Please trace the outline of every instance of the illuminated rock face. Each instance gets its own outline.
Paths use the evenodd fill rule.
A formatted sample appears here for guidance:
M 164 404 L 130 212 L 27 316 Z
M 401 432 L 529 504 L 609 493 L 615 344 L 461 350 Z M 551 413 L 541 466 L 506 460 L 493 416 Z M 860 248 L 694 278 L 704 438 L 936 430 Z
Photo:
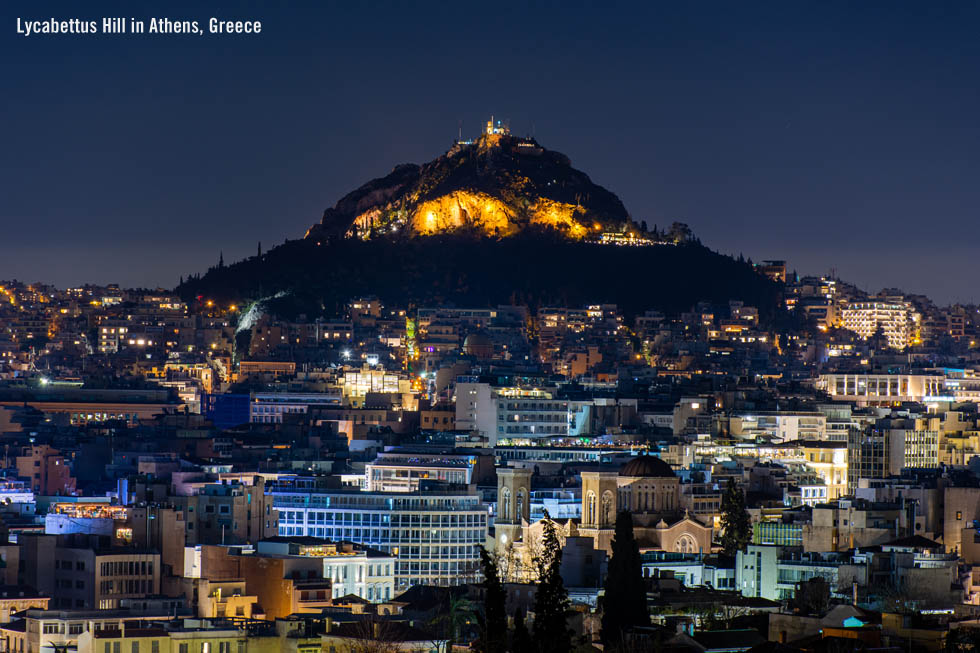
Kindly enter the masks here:
M 395 233 L 423 236 L 462 230 L 491 237 L 510 236 L 530 226 L 553 228 L 574 239 L 583 239 L 591 233 L 626 231 L 633 226 L 626 209 L 613 193 L 591 182 L 587 175 L 574 169 L 565 155 L 544 149 L 533 140 L 497 133 L 483 136 L 471 143 L 458 143 L 446 154 L 422 166 L 404 165 L 396 167 L 388 176 L 373 180 L 345 197 L 325 212 L 322 221 L 307 232 L 308 239 L 338 236 L 366 238 Z
M 411 232 L 421 235 L 430 235 L 442 232 L 455 230 L 465 226 L 472 226 L 489 235 L 510 235 L 517 230 L 515 211 L 501 201 L 485 193 L 462 191 L 455 191 L 435 199 L 421 202 L 412 214 L 410 224 Z
M 485 193 L 462 191 L 455 191 L 439 198 L 421 203 L 412 214 L 409 226 L 411 232 L 420 235 L 430 235 L 470 227 L 489 236 L 507 236 L 512 235 L 528 224 L 548 226 L 564 232 L 574 238 L 583 238 L 589 230 L 577 219 L 584 216 L 584 211 L 579 207 L 541 198 L 523 212 Z

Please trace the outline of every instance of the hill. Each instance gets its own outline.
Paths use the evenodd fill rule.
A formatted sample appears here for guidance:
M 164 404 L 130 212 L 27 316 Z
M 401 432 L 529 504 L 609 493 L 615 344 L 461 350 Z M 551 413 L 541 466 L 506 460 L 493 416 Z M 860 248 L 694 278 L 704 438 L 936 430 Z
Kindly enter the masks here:
M 394 235 L 363 240 L 350 238 L 328 241 L 296 240 L 233 265 L 213 268 L 204 276 L 187 280 L 177 289 L 184 298 L 240 303 L 281 294 L 269 307 L 282 315 L 339 315 L 349 299 L 372 294 L 395 306 L 454 304 L 458 306 L 486 307 L 512 303 L 526 304 L 533 308 L 550 305 L 579 306 L 589 303 L 616 303 L 628 317 L 652 308 L 670 313 L 683 312 L 702 299 L 719 305 L 735 298 L 758 307 L 764 319 L 772 317 L 779 311 L 780 287 L 755 272 L 751 266 L 711 251 L 695 241 L 637 247 L 605 245 L 572 240 L 554 231 L 529 229 L 508 238 L 491 239 L 460 232 L 421 237 Z
M 202 277 L 192 277 L 177 289 L 187 299 L 200 297 L 234 304 L 280 295 L 263 305 L 281 314 L 340 315 L 349 299 L 373 294 L 396 306 L 453 304 L 459 306 L 484 307 L 515 303 L 536 307 L 550 305 L 577 307 L 589 303 L 616 303 L 629 317 L 650 308 L 676 314 L 703 300 L 718 304 L 735 298 L 759 307 L 763 317 L 777 314 L 780 290 L 747 265 L 710 251 L 694 239 L 686 225 L 675 223 L 667 234 L 635 223 L 617 196 L 594 183 L 563 154 L 545 149 L 533 139 L 513 137 L 504 126 L 489 122 L 484 134 L 473 141 L 457 142 L 449 151 L 427 164 L 400 164 L 387 176 L 370 181 L 339 200 L 303 238 L 227 267 L 221 264 Z
M 320 222 L 309 229 L 306 237 L 313 240 L 350 236 L 366 239 L 392 233 L 430 235 L 465 228 L 493 237 L 511 236 L 530 226 L 548 226 L 573 239 L 581 239 L 604 232 L 624 232 L 634 227 L 626 208 L 615 194 L 593 183 L 586 174 L 572 167 L 567 156 L 544 148 L 533 139 L 513 137 L 502 128 L 495 129 L 489 124 L 487 132 L 473 142 L 457 142 L 447 153 L 424 165 L 406 164 L 397 166 L 387 176 L 370 181 L 344 197 L 333 207 L 326 210 Z

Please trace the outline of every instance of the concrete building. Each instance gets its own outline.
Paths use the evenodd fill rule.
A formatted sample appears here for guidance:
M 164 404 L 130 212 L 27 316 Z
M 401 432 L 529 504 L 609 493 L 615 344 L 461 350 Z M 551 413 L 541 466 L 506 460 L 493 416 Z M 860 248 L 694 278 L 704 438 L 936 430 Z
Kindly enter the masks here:
M 906 402 L 928 403 L 932 401 L 949 401 L 946 397 L 945 377 L 938 375 L 908 374 L 850 374 L 835 373 L 819 375 L 816 381 L 817 389 L 828 393 L 836 402 L 851 402 L 859 406 L 891 406 Z
M 314 406 L 339 406 L 343 403 L 341 395 L 329 393 L 289 393 L 271 392 L 269 393 L 256 393 L 252 394 L 249 410 L 249 421 L 253 423 L 262 423 L 271 424 L 282 423 L 284 414 L 305 414 Z
M 868 547 L 894 539 L 902 535 L 902 508 L 899 504 L 889 503 L 875 503 L 864 500 L 841 499 L 832 503 L 814 506 L 812 511 L 811 522 L 803 526 L 803 550 L 814 552 L 843 551 L 858 547 Z
M 488 438 L 491 446 L 495 446 L 499 440 L 517 441 L 583 435 L 590 433 L 593 401 L 575 401 L 555 398 L 553 391 L 536 388 L 506 387 L 495 387 L 470 377 L 462 377 L 457 380 L 455 397 L 456 407 L 456 429 L 463 431 L 476 431 Z
M 799 440 L 824 440 L 826 436 L 826 416 L 821 412 L 776 411 L 774 412 L 750 412 L 732 415 L 728 421 L 728 430 L 731 437 L 735 438 L 776 443 Z
M 72 476 L 66 460 L 57 450 L 48 445 L 36 445 L 29 447 L 25 447 L 21 455 L 17 457 L 17 465 L 18 475 L 25 479 L 30 479 L 31 487 L 36 494 L 52 496 L 57 495 L 70 495 L 75 493 L 75 480 Z
M 489 514 L 473 490 L 423 489 L 416 492 L 364 492 L 326 489 L 316 486 L 314 479 L 282 479 L 266 488 L 279 512 L 279 535 L 285 537 L 306 536 L 362 544 L 396 556 L 395 571 L 396 591 L 401 591 L 414 584 L 457 585 L 477 579 L 479 572 L 479 548 L 486 542 Z
M 19 575 L 21 583 L 37 588 L 41 592 L 52 597 L 51 607 L 61 609 L 96 609 L 105 610 L 117 608 L 121 599 L 142 597 L 160 594 L 161 565 L 159 553 L 131 548 L 104 546 L 98 537 L 78 536 L 25 535 L 20 538 L 20 559 L 22 566 Z
M 323 563 L 323 577 L 331 582 L 333 596 L 338 599 L 345 596 L 354 595 L 371 602 L 389 601 L 394 597 L 396 556 L 349 542 L 332 542 L 310 537 L 276 537 L 259 542 L 256 549 L 259 554 L 302 556 L 321 559 Z
M 877 479 L 899 475 L 904 468 L 934 468 L 939 466 L 939 417 L 908 417 L 882 418 L 873 426 L 860 430 L 852 430 L 849 437 L 847 458 L 848 474 L 848 493 L 853 494 L 862 479 Z
M 194 495 L 174 497 L 170 499 L 184 515 L 186 523 L 186 541 L 187 545 L 204 544 L 238 544 L 258 541 L 276 535 L 278 531 L 278 515 L 264 491 L 265 483 L 260 479 L 251 485 L 234 482 L 204 484 Z

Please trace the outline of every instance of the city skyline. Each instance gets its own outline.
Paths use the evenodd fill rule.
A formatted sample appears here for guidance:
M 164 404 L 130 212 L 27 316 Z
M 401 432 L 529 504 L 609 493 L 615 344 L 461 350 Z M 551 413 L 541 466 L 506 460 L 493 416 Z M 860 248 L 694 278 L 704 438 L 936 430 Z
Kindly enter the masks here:
M 380 0 L 368 3 L 158 3 L 49 1 L 0 4 L 0 349 L 0 653 L 356 653 L 586 653 L 855 650 L 975 653 L 980 641 L 980 303 L 974 292 L 980 261 L 972 255 L 980 145 L 980 3 L 862 2 L 446 3 Z

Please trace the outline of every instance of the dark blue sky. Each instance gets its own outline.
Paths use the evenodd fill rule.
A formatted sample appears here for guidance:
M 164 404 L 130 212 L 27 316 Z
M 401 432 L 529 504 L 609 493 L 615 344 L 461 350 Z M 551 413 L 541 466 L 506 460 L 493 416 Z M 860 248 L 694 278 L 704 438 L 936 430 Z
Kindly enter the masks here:
M 14 0 L 0 6 L 0 226 L 0 278 L 174 286 L 180 274 L 206 270 L 223 250 L 226 262 L 299 236 L 340 196 L 401 162 L 430 160 L 450 146 L 460 120 L 469 135 L 492 113 L 572 158 L 573 164 L 619 195 L 636 219 L 659 224 L 685 220 L 712 249 L 759 258 L 784 258 L 802 274 L 831 270 L 869 290 L 896 285 L 943 302 L 978 300 L 977 212 L 980 188 L 980 3 L 817 2 L 523 3 L 206 3 L 53 2 Z M 25 37 L 16 35 L 16 18 L 98 18 L 109 16 L 261 19 L 261 36 Z

